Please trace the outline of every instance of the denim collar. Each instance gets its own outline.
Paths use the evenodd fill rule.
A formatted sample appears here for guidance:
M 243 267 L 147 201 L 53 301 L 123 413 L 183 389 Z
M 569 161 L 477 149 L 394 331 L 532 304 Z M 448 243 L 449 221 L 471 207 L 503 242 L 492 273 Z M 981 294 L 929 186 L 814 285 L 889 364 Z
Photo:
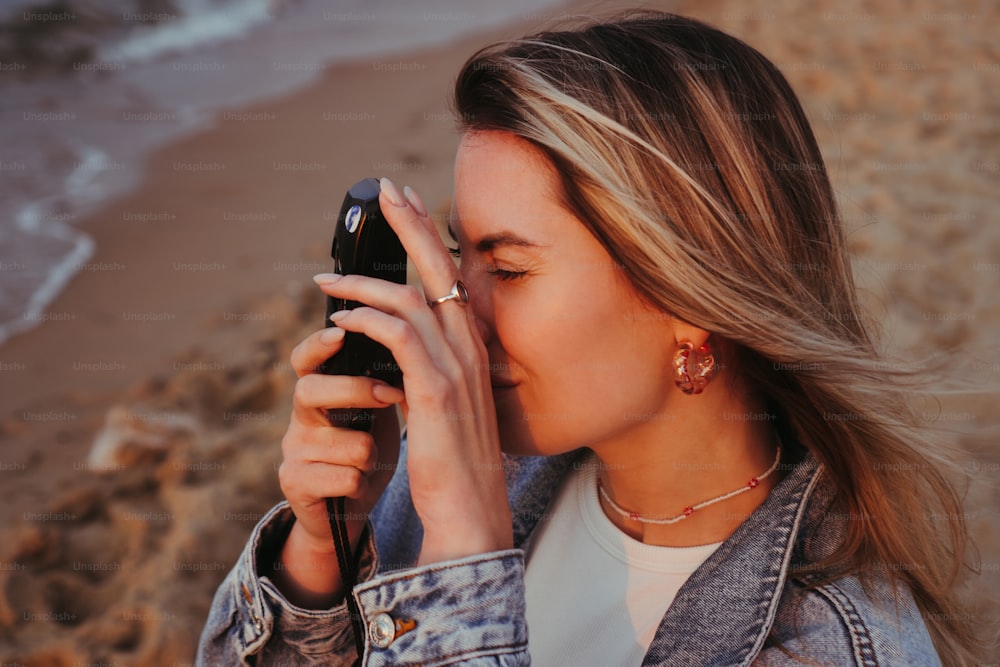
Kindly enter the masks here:
M 662 620 L 644 661 L 643 665 L 748 665 L 763 648 L 774 621 L 791 562 L 803 554 L 796 547 L 802 525 L 814 527 L 822 523 L 833 496 L 832 489 L 819 483 L 821 468 L 810 453 L 806 452 L 798 463 L 780 465 L 788 474 L 772 490 L 767 498 L 697 570 L 682 587 Z M 514 522 L 514 546 L 521 547 L 546 511 L 563 477 L 587 455 L 587 449 L 552 457 L 506 457 L 505 464 Z

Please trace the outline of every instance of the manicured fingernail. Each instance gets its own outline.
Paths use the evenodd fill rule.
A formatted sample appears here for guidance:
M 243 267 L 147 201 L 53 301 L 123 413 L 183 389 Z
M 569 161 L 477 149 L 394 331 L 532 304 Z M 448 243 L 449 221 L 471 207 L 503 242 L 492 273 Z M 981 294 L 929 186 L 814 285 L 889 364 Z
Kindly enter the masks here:
M 402 207 L 406 206 L 406 200 L 395 185 L 390 179 L 383 177 L 380 181 L 380 188 L 382 193 L 386 194 L 388 199 L 397 207 Z
M 322 285 L 331 284 L 339 280 L 342 276 L 338 274 L 328 273 L 324 273 L 322 274 L 318 274 L 313 277 L 313 279 L 317 284 Z
M 336 322 L 343 319 L 352 312 L 349 310 L 343 310 L 332 313 L 329 317 L 329 321 Z
M 396 403 L 401 401 L 403 397 L 401 391 L 389 385 L 383 384 L 375 384 L 372 389 L 373 397 L 384 403 Z
M 335 327 L 329 327 L 320 336 L 321 342 L 325 344 L 332 344 L 338 342 L 345 336 L 345 330 Z
M 410 204 L 420 216 L 425 217 L 428 215 L 427 209 L 419 195 L 409 186 L 404 186 L 404 194 L 407 200 Z

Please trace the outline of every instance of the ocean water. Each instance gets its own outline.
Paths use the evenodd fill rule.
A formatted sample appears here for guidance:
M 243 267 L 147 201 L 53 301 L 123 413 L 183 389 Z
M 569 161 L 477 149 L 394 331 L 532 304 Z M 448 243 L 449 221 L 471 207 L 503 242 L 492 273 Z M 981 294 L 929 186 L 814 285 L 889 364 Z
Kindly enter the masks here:
M 507 22 L 549 18 L 545 10 L 559 6 L 559 0 L 215 0 L 135 0 L 113 3 L 96 0 L 5 0 L 0 3 L 0 344 L 49 318 L 45 308 L 86 265 L 96 246 L 81 221 L 104 201 L 127 192 L 141 181 L 143 160 L 155 149 L 209 124 L 218 110 L 288 93 L 318 78 L 324 65 L 440 44 Z

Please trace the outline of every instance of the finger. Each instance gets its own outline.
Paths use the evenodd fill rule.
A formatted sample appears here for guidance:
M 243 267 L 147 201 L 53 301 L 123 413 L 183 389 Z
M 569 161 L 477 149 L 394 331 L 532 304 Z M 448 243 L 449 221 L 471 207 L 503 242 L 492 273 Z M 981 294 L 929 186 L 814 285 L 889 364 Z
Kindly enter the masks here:
M 451 293 L 459 277 L 458 269 L 433 224 L 422 201 L 412 189 L 406 188 L 407 195 L 403 195 L 389 179 L 383 177 L 381 184 L 380 204 L 386 219 L 396 232 L 407 251 L 420 277 L 428 303 Z M 454 298 L 431 306 L 447 337 L 460 345 L 468 345 L 477 334 L 474 318 L 463 302 Z
M 393 355 L 402 370 L 406 398 L 411 404 L 414 400 L 411 391 L 416 395 L 429 397 L 441 389 L 442 384 L 450 378 L 458 378 L 463 374 L 461 362 L 449 346 L 444 346 L 437 356 L 431 357 L 426 347 L 420 343 L 418 335 L 410 324 L 406 321 L 369 307 L 360 307 L 349 311 L 340 311 L 333 315 L 338 326 L 347 330 L 362 333 L 387 347 Z
M 306 375 L 319 372 L 319 368 L 329 357 L 338 352 L 343 347 L 344 331 L 336 327 L 328 327 L 328 328 L 314 332 L 297 345 L 292 351 L 290 357 L 291 364 L 297 376 L 301 378 Z
M 381 186 L 380 203 L 384 216 L 399 238 L 418 273 L 427 295 L 433 298 L 447 294 L 454 282 L 459 276 L 457 267 L 435 229 L 425 209 L 418 211 L 389 179 L 383 177 L 380 182 Z
M 308 463 L 326 463 L 337 465 L 354 467 L 366 473 L 374 470 L 377 457 L 377 450 L 372 436 L 366 432 L 330 427 L 315 429 L 311 429 L 307 439 L 296 443 L 293 451 L 287 451 L 286 456 Z
M 423 295 L 417 287 L 410 285 L 400 285 L 392 282 L 361 275 L 320 274 L 313 278 L 325 293 L 336 298 L 355 301 L 406 320 L 411 324 L 431 351 L 432 355 L 443 343 L 439 321 L 427 306 Z
M 325 410 L 341 408 L 383 408 L 403 400 L 403 392 L 379 380 L 361 376 L 328 376 L 320 374 L 307 374 L 298 380 L 293 391 L 293 416 L 304 425 L 329 426 Z
M 367 475 L 354 466 L 344 466 L 319 462 L 296 462 L 284 461 L 279 468 L 279 483 L 286 497 L 295 497 L 306 503 L 313 503 L 324 498 L 345 496 L 358 499 L 367 491 L 368 480 Z

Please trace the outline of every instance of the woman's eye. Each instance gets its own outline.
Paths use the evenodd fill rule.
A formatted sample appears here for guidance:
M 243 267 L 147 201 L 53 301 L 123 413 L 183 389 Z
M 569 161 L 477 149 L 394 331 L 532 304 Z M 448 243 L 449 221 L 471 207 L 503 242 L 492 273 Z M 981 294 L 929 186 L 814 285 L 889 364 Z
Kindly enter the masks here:
M 514 271 L 498 268 L 496 264 L 491 263 L 482 265 L 484 271 L 488 274 L 505 281 L 517 279 L 526 275 L 527 271 Z M 454 257 L 461 257 L 462 253 L 459 247 L 447 247 L 449 254 Z
M 524 276 L 528 272 L 524 271 L 512 271 L 496 268 L 494 264 L 487 271 L 487 273 L 496 277 L 500 280 L 513 280 Z

